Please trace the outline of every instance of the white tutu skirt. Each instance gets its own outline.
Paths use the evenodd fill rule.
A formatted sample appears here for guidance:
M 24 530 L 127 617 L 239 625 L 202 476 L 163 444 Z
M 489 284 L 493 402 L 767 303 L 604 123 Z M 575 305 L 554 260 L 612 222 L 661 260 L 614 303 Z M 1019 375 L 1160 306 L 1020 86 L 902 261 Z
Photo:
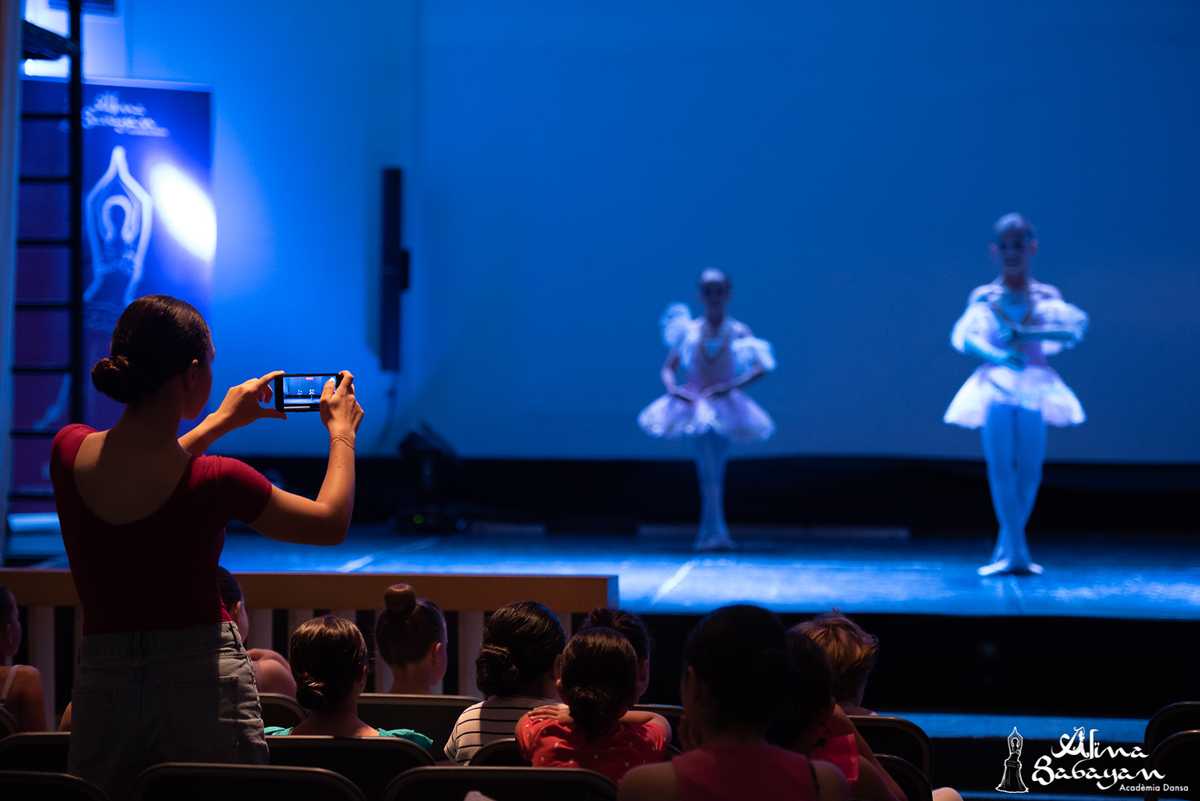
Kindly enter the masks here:
M 671 395 L 663 395 L 646 407 L 638 417 L 639 426 L 649 435 L 658 438 L 697 437 L 712 431 L 733 441 L 742 442 L 764 441 L 774 432 L 774 424 L 769 415 L 747 395 L 737 389 L 715 397 L 701 400 L 693 403 Z
M 1018 370 L 996 365 L 983 365 L 976 370 L 954 397 L 944 416 L 944 422 L 970 428 L 980 428 L 985 422 L 989 407 L 994 403 L 1014 405 L 1041 412 L 1044 421 L 1049 425 L 1061 427 L 1082 424 L 1087 417 L 1077 397 L 1051 367 L 1037 365 Z

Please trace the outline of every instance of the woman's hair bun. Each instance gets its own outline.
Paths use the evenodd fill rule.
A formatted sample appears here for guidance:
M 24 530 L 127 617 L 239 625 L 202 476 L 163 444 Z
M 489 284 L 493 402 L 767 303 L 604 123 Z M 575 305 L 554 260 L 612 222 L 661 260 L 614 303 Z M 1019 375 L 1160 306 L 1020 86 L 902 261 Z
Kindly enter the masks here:
M 312 710 L 320 709 L 326 705 L 328 688 L 326 683 L 307 673 L 303 673 L 298 677 L 297 688 L 297 701 L 302 707 Z
M 149 390 L 147 376 L 123 355 L 102 357 L 93 367 L 92 374 L 93 385 L 102 393 L 121 403 L 130 403 L 140 399 Z
M 409 617 L 417 607 L 417 597 L 413 586 L 401 583 L 392 585 L 385 591 L 384 597 L 386 612 L 403 617 Z
M 486 687 L 493 691 L 488 694 L 503 695 L 516 694 L 521 682 L 520 670 L 515 663 L 510 649 L 502 645 L 484 644 L 481 649 L 476 661 L 477 683 L 481 688 Z

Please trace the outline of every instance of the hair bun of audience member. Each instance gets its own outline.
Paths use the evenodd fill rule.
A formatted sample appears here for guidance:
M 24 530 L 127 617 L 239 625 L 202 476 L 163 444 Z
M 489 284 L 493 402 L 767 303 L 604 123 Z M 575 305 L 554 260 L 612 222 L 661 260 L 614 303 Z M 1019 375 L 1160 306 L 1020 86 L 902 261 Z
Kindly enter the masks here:
M 417 605 L 417 597 L 413 586 L 401 583 L 392 585 L 386 590 L 384 598 L 386 610 L 390 613 L 403 617 L 407 617 L 413 613 Z
M 122 355 L 101 358 L 92 369 L 92 381 L 97 390 L 118 402 L 127 404 L 136 402 L 154 389 L 153 383 L 147 375 L 126 357 Z
M 297 702 L 306 709 L 315 710 L 323 708 L 328 700 L 329 689 L 326 683 L 306 673 L 300 676 L 297 688 Z
M 482 686 L 497 688 L 497 695 L 507 695 L 515 693 L 520 683 L 521 677 L 520 670 L 514 661 L 512 652 L 507 647 L 491 644 L 483 644 L 476 661 L 477 673 L 477 683 Z

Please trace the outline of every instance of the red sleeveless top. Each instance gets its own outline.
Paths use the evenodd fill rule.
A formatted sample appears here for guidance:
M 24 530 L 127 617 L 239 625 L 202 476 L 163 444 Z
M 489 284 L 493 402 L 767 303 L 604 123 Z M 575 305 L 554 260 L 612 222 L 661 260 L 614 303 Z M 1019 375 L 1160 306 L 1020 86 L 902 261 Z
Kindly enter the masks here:
M 64 544 L 83 611 L 83 634 L 96 634 L 184 628 L 230 620 L 218 593 L 217 568 L 228 520 L 254 521 L 263 512 L 273 487 L 263 475 L 239 460 L 215 456 L 193 456 L 172 495 L 152 514 L 127 524 L 113 525 L 98 518 L 86 506 L 76 487 L 73 467 L 82 441 L 96 430 L 81 424 L 70 424 L 61 429 L 53 441 L 50 471 Z
M 800 754 L 767 744 L 703 747 L 687 752 L 673 760 L 679 801 L 743 801 L 748 798 L 757 801 L 814 801 L 817 796 L 815 773 L 808 759 Z

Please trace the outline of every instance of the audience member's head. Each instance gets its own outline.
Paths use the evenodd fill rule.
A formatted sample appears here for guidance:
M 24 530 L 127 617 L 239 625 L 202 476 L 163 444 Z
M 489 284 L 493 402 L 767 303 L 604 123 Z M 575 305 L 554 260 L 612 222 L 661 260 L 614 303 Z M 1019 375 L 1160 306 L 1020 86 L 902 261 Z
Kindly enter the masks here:
M 495 611 L 485 623 L 482 646 L 476 661 L 476 684 L 488 696 L 505 696 L 552 697 L 554 692 L 554 666 L 565 645 L 565 633 L 557 617 L 542 604 L 530 600 L 507 605 Z
M 22 632 L 17 605 L 15 597 L 7 587 L 0 585 L 0 660 L 5 661 L 15 655 L 20 646 L 22 636 Z
M 249 636 L 249 617 L 245 606 L 243 594 L 240 585 L 234 576 L 224 567 L 218 565 L 218 588 L 222 603 L 226 611 L 235 624 L 244 643 Z
M 779 705 L 778 713 L 770 726 L 769 739 L 776 744 L 806 753 L 818 743 L 824 732 L 824 726 L 833 712 L 832 677 L 828 660 L 824 651 L 817 643 L 793 627 L 786 634 L 789 661 L 790 679 L 786 702 Z
M 199 414 L 207 402 L 212 383 L 211 362 L 214 353 L 209 328 L 200 313 L 187 302 L 165 295 L 152 295 L 139 298 L 128 305 L 119 318 L 112 335 L 109 355 L 100 359 L 92 369 L 92 381 L 97 390 L 121 403 L 136 406 L 152 399 L 165 399 L 184 417 L 191 418 Z
M 820 646 L 827 656 L 832 674 L 833 696 L 836 702 L 847 708 L 860 708 L 870 674 L 876 663 L 879 647 L 878 640 L 836 609 L 794 626 L 788 634 L 804 635 Z
M 620 632 L 609 628 L 593 627 L 577 633 L 567 644 L 562 656 L 558 687 L 561 698 L 569 707 L 571 716 L 584 736 L 593 739 L 609 733 L 616 727 L 619 720 L 638 699 L 637 656 L 628 638 Z
M 353 622 L 333 615 L 327 615 L 306 621 L 295 630 L 290 639 L 290 661 L 297 688 L 297 700 L 302 707 L 317 713 L 335 710 L 348 703 L 355 705 L 365 686 L 368 668 L 368 660 L 366 642 L 361 632 Z
M 641 618 L 635 614 L 624 610 L 607 608 L 596 608 L 589 613 L 580 628 L 580 632 L 595 628 L 606 628 L 618 631 L 628 639 L 635 652 L 637 660 L 637 695 L 639 699 L 644 695 L 649 684 L 651 643 L 649 632 Z
M 763 735 L 777 708 L 789 696 L 791 679 L 784 627 L 778 618 L 766 609 L 749 605 L 735 605 L 718 609 L 701 620 L 690 633 L 685 647 L 682 695 L 688 720 L 707 734 L 736 733 L 746 735 Z
M 376 628 L 376 640 L 378 651 L 393 672 L 392 693 L 431 693 L 444 676 L 447 668 L 447 631 L 444 617 L 439 607 L 431 601 L 417 597 L 413 588 L 406 584 L 396 584 L 388 588 L 384 596 L 385 608 L 378 616 Z

